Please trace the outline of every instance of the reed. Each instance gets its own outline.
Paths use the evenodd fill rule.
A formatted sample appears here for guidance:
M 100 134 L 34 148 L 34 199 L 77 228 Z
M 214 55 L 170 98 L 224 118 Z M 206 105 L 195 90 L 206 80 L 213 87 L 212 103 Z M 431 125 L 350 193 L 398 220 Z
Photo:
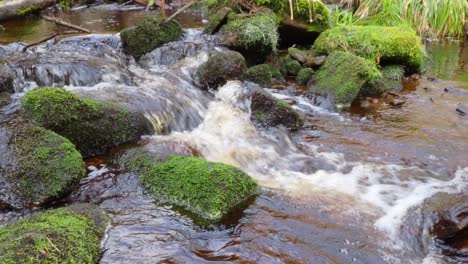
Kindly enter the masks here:
M 371 18 L 377 16 L 377 23 L 386 24 L 392 21 L 404 20 L 412 26 L 422 36 L 431 38 L 452 37 L 458 38 L 464 36 L 464 27 L 468 14 L 468 1 L 464 0 L 342 0 L 343 5 L 354 7 L 355 11 L 354 15 L 362 19 Z

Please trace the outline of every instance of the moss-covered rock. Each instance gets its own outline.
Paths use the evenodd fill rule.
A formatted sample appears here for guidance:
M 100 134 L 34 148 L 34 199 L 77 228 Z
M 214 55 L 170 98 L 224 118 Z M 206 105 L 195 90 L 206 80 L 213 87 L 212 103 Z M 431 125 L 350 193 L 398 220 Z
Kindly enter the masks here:
M 199 66 L 194 76 L 194 81 L 197 86 L 203 89 L 215 89 L 225 84 L 228 80 L 232 80 L 237 79 L 243 76 L 247 70 L 246 63 L 244 57 L 240 53 L 233 51 L 225 50 L 227 51 L 213 53 L 209 58 L 208 61 Z
M 174 41 L 180 38 L 183 32 L 181 27 L 177 22 L 173 21 L 166 23 L 163 18 L 155 17 L 146 18 L 135 27 L 127 29 L 121 32 L 121 38 L 125 52 L 132 55 L 137 58 L 169 42 Z
M 233 17 L 221 30 L 221 36 L 220 43 L 223 45 L 247 55 L 254 55 L 260 60 L 272 52 L 276 51 L 279 37 L 277 32 L 278 26 L 278 20 L 274 14 L 257 14 L 259 15 L 241 18 Z
M 367 87 L 361 90 L 361 96 L 379 97 L 390 91 L 399 91 L 403 88 L 401 82 L 404 76 L 404 70 L 402 66 L 398 65 L 390 65 L 382 68 L 381 70 L 382 78 L 378 79 L 374 84 Z
M 206 34 L 213 34 L 219 31 L 223 25 L 227 23 L 228 19 L 228 15 L 232 12 L 232 9 L 228 7 L 224 7 L 220 9 L 211 17 L 209 22 L 205 27 L 203 33 Z
M 124 143 L 138 140 L 141 135 L 151 133 L 151 125 L 141 113 L 130 112 L 114 104 L 93 100 L 81 98 L 64 89 L 58 88 L 39 88 L 27 93 L 22 100 L 23 107 L 28 116 L 37 124 L 53 131 L 67 138 L 76 145 L 77 149 L 85 156 L 101 154 L 111 148 Z
M 314 70 L 311 68 L 302 68 L 298 73 L 296 78 L 296 82 L 301 85 L 303 85 L 307 83 L 313 75 L 314 74 Z
M 265 87 L 271 85 L 273 76 L 272 75 L 271 66 L 267 64 L 261 64 L 249 68 L 247 71 L 246 76 L 246 80 L 253 82 Z
M 361 90 L 373 84 L 382 77 L 374 62 L 365 59 L 354 55 L 348 52 L 337 51 L 330 54 L 327 58 L 324 64 L 315 74 L 315 83 L 311 85 L 311 92 L 324 96 L 333 104 L 348 105 L 360 94 Z
M 373 26 L 338 26 L 322 33 L 316 41 L 313 47 L 316 52 L 320 54 L 328 54 L 334 51 L 347 51 L 359 56 L 379 62 L 383 65 L 396 64 L 407 66 L 410 71 L 417 71 L 421 68 L 423 59 L 423 50 L 420 38 L 416 34 L 415 32 L 406 28 Z
M 9 67 L 5 65 L 1 64 L 0 65 L 0 93 L 2 92 L 6 92 L 13 93 L 14 91 L 13 80 L 14 82 L 14 77 L 13 73 Z
M 20 209 L 44 204 L 55 198 L 58 198 L 72 190 L 77 186 L 80 180 L 85 174 L 84 164 L 82 161 L 82 157 L 73 144 L 65 138 L 51 131 L 40 127 L 36 127 L 24 121 L 20 121 L 21 117 L 16 117 L 15 123 L 12 127 L 4 126 L 0 129 L 0 149 L 2 153 L 0 160 L 0 181 L 2 183 L 0 198 L 0 209 L 5 208 Z
M 302 68 L 302 65 L 296 60 L 291 57 L 291 56 L 288 55 L 280 59 L 279 63 L 280 65 L 280 71 L 283 75 L 284 76 L 297 76 L 297 75 Z
M 297 130 L 302 126 L 304 121 L 302 116 L 295 111 L 289 104 L 283 101 L 276 99 L 271 95 L 258 86 L 249 86 L 249 94 L 251 97 L 251 107 L 252 113 L 251 118 L 257 127 L 264 128 L 283 126 L 291 130 Z
M 50 263 L 54 264 L 63 263 L 77 263 L 90 264 L 95 263 L 99 260 L 100 254 L 100 241 L 104 234 L 109 218 L 101 211 L 95 207 L 79 205 L 66 208 L 56 209 L 38 213 L 1 228 L 0 229 L 0 263 L 8 264 L 21 263 L 29 264 Z
M 245 173 L 239 169 L 232 166 L 220 163 L 210 162 L 198 157 L 170 156 L 161 161 L 141 150 L 135 150 L 123 156 L 121 162 L 127 169 L 138 171 L 141 184 L 160 202 L 165 202 L 179 206 L 205 219 L 215 221 L 219 220 L 231 210 L 235 208 L 248 199 L 258 193 L 259 188 L 256 182 Z

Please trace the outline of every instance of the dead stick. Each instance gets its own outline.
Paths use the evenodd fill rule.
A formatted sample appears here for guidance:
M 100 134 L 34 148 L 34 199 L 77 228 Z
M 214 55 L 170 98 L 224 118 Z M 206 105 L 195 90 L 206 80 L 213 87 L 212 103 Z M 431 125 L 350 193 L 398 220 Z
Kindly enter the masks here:
M 195 0 L 193 1 L 192 1 L 180 9 L 175 13 L 168 18 L 167 18 L 165 22 L 167 23 L 174 19 L 177 16 L 184 11 L 189 8 L 197 2 L 200 0 Z
M 76 30 L 81 31 L 87 33 L 91 33 L 91 31 L 85 28 L 75 25 L 65 22 L 59 19 L 50 17 L 43 15 L 41 15 L 41 19 L 42 18 L 46 20 L 57 24 L 60 25 L 75 29 Z
M 24 53 L 29 48 L 38 45 L 56 37 L 63 34 L 73 34 L 80 33 L 77 31 L 65 31 L 67 32 L 58 33 L 35 42 L 27 45 L 24 48 L 23 46 L 22 52 Z

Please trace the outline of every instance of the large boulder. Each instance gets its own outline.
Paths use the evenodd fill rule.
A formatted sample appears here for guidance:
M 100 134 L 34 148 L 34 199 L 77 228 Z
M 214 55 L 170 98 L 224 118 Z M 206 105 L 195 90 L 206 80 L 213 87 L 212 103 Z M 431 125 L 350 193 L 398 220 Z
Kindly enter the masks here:
M 125 143 L 139 140 L 141 135 L 152 133 L 151 125 L 142 113 L 132 112 L 112 103 L 105 102 L 81 98 L 66 90 L 61 88 L 39 88 L 27 93 L 22 100 L 23 107 L 28 116 L 37 124 L 53 131 L 69 139 L 85 157 L 97 154 L 101 154 L 113 147 Z
M 229 212 L 236 209 L 249 199 L 257 194 L 259 190 L 257 183 L 248 175 L 239 169 L 232 166 L 220 163 L 210 162 L 198 157 L 193 157 L 179 156 L 175 155 L 160 159 L 140 149 L 134 149 L 121 158 L 121 163 L 125 168 L 136 171 L 139 175 L 141 184 L 159 201 L 168 203 L 179 206 L 195 214 L 203 219 L 210 221 L 219 221 Z
M 253 122 L 262 128 L 276 127 L 281 125 L 291 130 L 297 130 L 304 124 L 303 117 L 299 114 L 287 103 L 277 99 L 258 86 L 253 85 L 249 87 L 249 94 L 251 97 L 251 109 L 252 113 L 251 118 Z
M 0 129 L 0 197 L 0 210 L 5 208 L 16 209 L 21 209 L 44 204 L 69 192 L 78 185 L 79 181 L 85 174 L 85 170 L 81 155 L 69 140 L 49 130 L 31 125 L 20 116 L 16 116 L 13 120 L 1 124 Z
M 327 58 L 324 64 L 316 73 L 314 77 L 315 81 L 309 85 L 312 93 L 325 97 L 331 106 L 332 105 L 337 104 L 347 106 L 365 89 L 369 87 L 382 78 L 381 74 L 377 68 L 375 63 L 347 52 L 337 51 L 330 54 Z
M 110 219 L 98 208 L 88 205 L 74 205 L 69 207 L 44 211 L 25 218 L 16 222 L 0 228 L 0 263 L 87 263 L 98 263 L 100 255 L 100 243 Z
M 420 70 L 423 60 L 423 50 L 420 38 L 411 29 L 398 27 L 366 26 L 338 26 L 323 32 L 316 41 L 313 48 L 318 54 L 329 54 L 335 51 L 346 51 L 362 57 L 376 61 L 383 65 L 396 64 L 407 66 L 409 71 L 416 71 Z
M 14 82 L 14 75 L 10 68 L 7 66 L 3 64 L 0 64 L 0 93 L 3 92 L 13 93 L 14 91 L 13 80 Z
M 208 60 L 208 61 L 199 66 L 194 76 L 194 81 L 197 86 L 203 89 L 215 89 L 225 84 L 229 80 L 234 80 L 239 78 L 243 76 L 247 69 L 246 63 L 244 57 L 240 53 L 233 51 L 225 50 L 227 51 L 212 53 Z
M 146 18 L 135 27 L 126 29 L 120 33 L 123 45 L 124 51 L 133 56 L 139 58 L 143 55 L 169 42 L 179 39 L 182 35 L 183 31 L 180 25 L 173 20 L 166 23 L 164 19 L 159 17 L 150 17 Z
M 258 14 L 253 16 L 243 17 L 232 17 L 227 24 L 222 27 L 221 32 L 220 44 L 221 44 L 229 48 L 240 52 L 250 58 L 251 57 L 257 61 L 255 62 L 260 62 L 268 55 L 277 49 L 279 37 L 277 30 L 278 30 L 278 18 L 272 13 L 268 14 Z

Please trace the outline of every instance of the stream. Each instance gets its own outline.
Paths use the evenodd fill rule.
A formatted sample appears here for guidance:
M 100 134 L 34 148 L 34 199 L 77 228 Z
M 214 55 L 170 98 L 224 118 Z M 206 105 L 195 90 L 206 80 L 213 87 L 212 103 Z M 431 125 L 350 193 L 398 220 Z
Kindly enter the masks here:
M 216 46 L 210 37 L 201 34 L 202 13 L 187 13 L 178 19 L 185 29 L 184 39 L 161 47 L 146 55 L 138 63 L 122 53 L 119 37 L 112 34 L 155 12 L 145 13 L 135 6 L 102 5 L 77 11 L 56 13 L 59 17 L 91 29 L 96 35 L 66 37 L 55 43 L 51 41 L 21 54 L 22 42 L 31 42 L 55 33 L 58 28 L 36 18 L 9 21 L 3 24 L 7 31 L 0 34 L 0 59 L 8 57 L 18 78 L 10 103 L 0 109 L 0 116 L 19 109 L 19 100 L 26 92 L 39 86 L 62 86 L 82 96 L 115 102 L 127 108 L 144 112 L 155 128 L 156 134 L 144 136 L 140 142 L 119 147 L 107 154 L 85 160 L 89 175 L 80 182 L 80 188 L 55 205 L 87 202 L 96 204 L 108 213 L 113 220 L 102 243 L 103 253 L 100 263 L 345 263 L 462 263 L 468 260 L 468 117 L 456 112 L 460 105 L 468 106 L 468 42 L 426 43 L 427 65 L 424 75 L 402 80 L 403 89 L 398 98 L 369 99 L 337 113 L 315 106 L 302 87 L 287 82 L 274 85 L 266 90 L 277 98 L 293 102 L 292 107 L 305 116 L 305 126 L 293 134 L 281 128 L 257 130 L 250 120 L 250 99 L 245 95 L 249 84 L 232 80 L 213 94 L 203 91 L 192 85 L 192 75 L 198 66 L 207 60 L 209 51 L 224 49 Z M 137 146 L 143 146 L 152 152 L 161 154 L 174 153 L 199 155 L 209 160 L 235 165 L 248 173 L 262 185 L 262 192 L 247 209 L 215 226 L 200 226 L 185 214 L 165 204 L 157 204 L 139 185 L 137 175 L 122 171 L 114 162 L 125 150 Z M 14 221 L 31 212 L 1 212 L 0 225 Z M 465 227 L 455 234 L 445 235 L 453 224 Z M 402 104 L 392 104 L 395 99 L 401 100 Z

